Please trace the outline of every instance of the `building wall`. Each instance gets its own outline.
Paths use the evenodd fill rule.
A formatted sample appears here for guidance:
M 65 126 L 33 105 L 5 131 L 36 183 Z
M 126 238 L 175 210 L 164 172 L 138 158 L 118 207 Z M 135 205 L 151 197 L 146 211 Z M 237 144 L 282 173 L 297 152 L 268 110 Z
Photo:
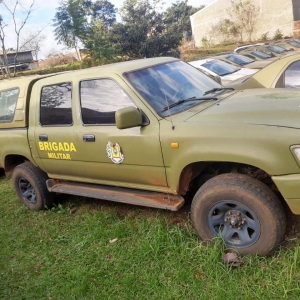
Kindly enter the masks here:
M 252 38 L 253 40 L 258 39 L 265 33 L 268 32 L 268 37 L 273 37 L 277 29 L 280 29 L 284 36 L 292 36 L 294 29 L 294 21 L 292 1 L 295 0 L 250 0 L 254 5 L 259 8 L 259 14 L 254 32 Z M 202 46 L 202 39 L 205 38 L 213 44 L 216 44 L 224 42 L 224 37 L 220 33 L 218 25 L 225 19 L 230 19 L 228 11 L 231 7 L 231 0 L 218 0 L 191 16 L 191 24 L 196 47 Z M 243 40 L 247 40 L 247 36 L 245 36 Z

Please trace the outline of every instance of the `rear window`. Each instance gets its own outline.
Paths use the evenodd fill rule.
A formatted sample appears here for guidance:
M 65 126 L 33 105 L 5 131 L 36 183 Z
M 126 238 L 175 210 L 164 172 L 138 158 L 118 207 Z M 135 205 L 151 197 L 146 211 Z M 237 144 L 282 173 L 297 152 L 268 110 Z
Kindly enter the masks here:
M 258 51 L 254 51 L 250 53 L 252 54 L 259 58 L 264 59 L 271 58 L 272 56 L 268 54 Z
M 0 122 L 3 123 L 8 122 L 12 122 L 14 117 L 17 102 L 19 95 L 19 88 L 15 88 L 13 89 L 2 91 L 0 91 Z
M 46 86 L 43 87 L 41 92 L 40 111 L 40 121 L 41 125 L 57 125 L 72 125 L 72 109 L 71 105 L 72 99 L 72 84 L 69 82 L 62 83 Z

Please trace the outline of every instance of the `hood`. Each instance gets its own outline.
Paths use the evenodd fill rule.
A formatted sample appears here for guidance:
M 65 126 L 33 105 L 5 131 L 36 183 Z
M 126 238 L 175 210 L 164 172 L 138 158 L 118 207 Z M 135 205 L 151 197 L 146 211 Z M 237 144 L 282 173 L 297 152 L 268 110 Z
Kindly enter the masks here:
M 210 122 L 214 119 L 216 123 L 223 123 L 248 124 L 274 126 L 296 128 L 300 128 L 300 91 L 297 89 L 251 89 L 249 90 L 239 91 L 196 114 L 186 120 L 186 122 Z
M 249 76 L 254 74 L 260 70 L 258 69 L 253 69 L 241 68 L 240 70 L 231 74 L 226 75 L 221 77 L 222 83 L 224 85 L 228 84 L 229 83 L 242 77 Z

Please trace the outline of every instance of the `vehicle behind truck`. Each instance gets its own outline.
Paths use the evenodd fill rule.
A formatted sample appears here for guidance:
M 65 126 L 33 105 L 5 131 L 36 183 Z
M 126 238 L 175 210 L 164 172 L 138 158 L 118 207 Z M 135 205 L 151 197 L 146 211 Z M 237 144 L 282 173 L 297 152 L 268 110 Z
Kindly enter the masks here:
M 39 210 L 50 208 L 57 193 L 70 194 L 177 211 L 185 204 L 186 193 L 195 191 L 191 206 L 191 217 L 193 225 L 200 239 L 205 240 L 221 235 L 227 246 L 235 248 L 243 255 L 256 253 L 269 256 L 283 240 L 286 228 L 286 214 L 283 207 L 287 206 L 294 214 L 300 214 L 300 109 L 300 91 L 296 89 L 265 89 L 237 91 L 222 86 L 193 67 L 175 58 L 153 58 L 113 64 L 94 68 L 42 76 L 32 76 L 0 81 L 0 167 L 10 176 L 19 200 L 31 210 Z

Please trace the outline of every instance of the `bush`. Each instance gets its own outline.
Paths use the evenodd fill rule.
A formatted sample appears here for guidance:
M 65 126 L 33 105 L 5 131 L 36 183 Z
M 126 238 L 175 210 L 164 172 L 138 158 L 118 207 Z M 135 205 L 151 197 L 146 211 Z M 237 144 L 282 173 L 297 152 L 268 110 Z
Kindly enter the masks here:
M 279 30 L 281 29 L 277 29 L 274 35 L 273 39 L 275 40 L 279 40 L 283 38 L 283 35 L 281 31 Z
M 269 40 L 269 35 L 268 37 L 269 33 L 270 32 L 266 32 L 261 35 L 261 40 L 265 42 L 265 41 Z

